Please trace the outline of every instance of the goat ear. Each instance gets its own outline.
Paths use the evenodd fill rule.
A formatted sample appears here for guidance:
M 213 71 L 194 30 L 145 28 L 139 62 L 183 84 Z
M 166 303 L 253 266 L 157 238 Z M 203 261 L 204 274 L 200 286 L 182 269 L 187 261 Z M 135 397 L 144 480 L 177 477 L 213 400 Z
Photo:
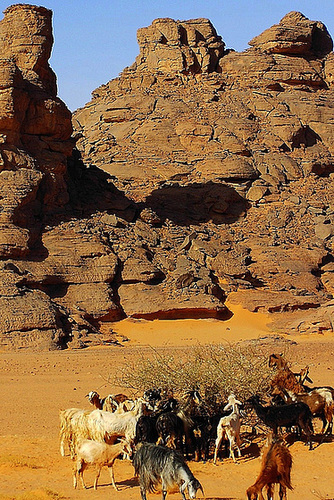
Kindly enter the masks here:
M 185 491 L 186 487 L 186 483 L 184 480 L 182 484 L 180 487 L 180 492 L 183 493 Z

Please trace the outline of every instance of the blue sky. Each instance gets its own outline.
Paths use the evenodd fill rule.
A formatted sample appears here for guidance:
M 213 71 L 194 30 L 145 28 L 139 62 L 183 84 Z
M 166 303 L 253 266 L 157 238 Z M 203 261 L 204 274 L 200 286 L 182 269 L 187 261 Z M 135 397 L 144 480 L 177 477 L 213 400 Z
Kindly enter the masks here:
M 57 75 L 58 85 L 58 94 L 72 111 L 83 106 L 90 100 L 92 90 L 115 77 L 127 66 L 132 64 L 139 52 L 136 37 L 136 32 L 138 28 L 150 25 L 155 18 L 166 17 L 183 20 L 201 17 L 209 18 L 224 41 L 227 47 L 240 51 L 247 48 L 249 40 L 280 20 L 284 15 L 292 10 L 299 10 L 310 19 L 322 21 L 334 38 L 334 17 L 333 0 L 167 0 L 42 0 L 37 3 L 53 10 L 53 26 L 55 42 L 50 63 Z M 34 4 L 33 0 L 12 2 L 1 0 L 0 4 L 3 10 L 14 3 L 23 3 Z

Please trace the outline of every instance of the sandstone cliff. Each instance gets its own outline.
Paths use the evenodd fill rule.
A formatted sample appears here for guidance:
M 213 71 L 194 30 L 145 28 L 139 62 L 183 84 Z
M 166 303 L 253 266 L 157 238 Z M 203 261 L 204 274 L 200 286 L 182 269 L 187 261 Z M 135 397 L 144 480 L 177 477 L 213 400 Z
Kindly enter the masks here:
M 62 101 L 57 98 L 56 78 L 48 63 L 53 40 L 51 22 L 52 12 L 44 8 L 27 5 L 16 5 L 6 9 L 4 18 L 0 23 L 0 186 L 1 193 L 0 230 L 0 309 L 1 313 L 0 334 L 4 344 L 29 345 L 34 342 L 46 346 L 61 344 L 64 332 L 59 309 L 49 296 L 41 291 L 38 286 L 25 287 L 25 266 L 20 270 L 21 262 L 39 259 L 44 216 L 65 205 L 69 199 L 65 177 L 68 157 L 73 150 L 71 114 Z M 11 259 L 17 260 L 18 266 L 12 263 Z
M 333 42 L 325 26 L 321 22 L 309 20 L 299 12 L 290 12 L 278 23 L 250 41 L 250 48 L 242 53 L 226 50 L 224 43 L 208 20 L 175 21 L 171 19 L 157 19 L 148 27 L 137 30 L 140 53 L 132 66 L 124 70 L 120 77 L 95 90 L 92 101 L 75 113 L 73 122 L 78 138 L 77 146 L 85 163 L 92 163 L 110 175 L 118 189 L 136 204 L 138 217 L 130 222 L 119 221 L 126 229 L 113 229 L 111 242 L 121 262 L 118 293 L 125 315 L 144 317 L 163 317 L 171 311 L 175 314 L 174 300 L 181 311 L 190 315 L 228 315 L 222 308 L 225 298 L 240 302 L 253 311 L 297 311 L 284 326 L 289 331 L 308 331 L 332 328 L 330 302 L 333 289 L 333 171 Z M 115 232 L 124 240 L 121 253 L 115 243 Z
M 41 7 L 19 5 L 8 8 L 0 25 L 0 180 L 2 187 L 0 222 L 0 278 L 1 342 L 3 346 L 64 347 L 90 344 L 102 321 L 115 321 L 127 317 L 141 318 L 228 317 L 232 314 L 224 305 L 226 300 L 238 302 L 253 311 L 268 310 L 286 331 L 332 330 L 331 300 L 334 287 L 334 213 L 332 180 L 334 175 L 333 44 L 325 26 L 294 11 L 250 42 L 251 48 L 241 53 L 228 50 L 208 19 L 184 21 L 157 18 L 150 27 L 138 29 L 139 54 L 135 62 L 116 79 L 94 91 L 92 101 L 74 114 L 73 123 L 77 149 L 72 152 L 70 113 L 56 95 L 56 79 L 48 64 L 52 43 L 51 12 Z

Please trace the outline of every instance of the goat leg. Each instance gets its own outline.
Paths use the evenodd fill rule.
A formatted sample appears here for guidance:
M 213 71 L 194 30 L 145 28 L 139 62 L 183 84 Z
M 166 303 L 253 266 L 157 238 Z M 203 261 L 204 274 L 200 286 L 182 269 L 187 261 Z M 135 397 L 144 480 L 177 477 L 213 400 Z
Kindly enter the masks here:
M 111 465 L 109 468 L 108 466 L 109 473 L 111 478 L 112 484 L 116 491 L 118 491 L 118 488 L 116 484 L 115 483 L 113 468 Z
M 97 488 L 98 479 L 99 479 L 101 471 L 101 467 L 99 466 L 97 466 L 96 469 L 96 474 L 94 484 L 94 490 L 98 489 Z
M 75 490 L 77 487 L 77 474 L 76 467 L 73 472 L 73 486 Z
M 287 500 L 286 489 L 287 488 L 280 483 L 279 492 L 279 496 L 280 500 Z
M 83 476 L 83 472 L 82 469 L 79 473 L 80 478 L 81 480 L 82 486 L 85 490 L 86 489 L 86 485 L 85 485 Z
M 273 483 L 269 483 L 266 487 L 267 497 L 268 500 L 273 500 L 274 488 L 274 487 Z
M 146 491 L 144 487 L 142 486 L 140 486 L 141 498 L 143 500 L 147 500 L 146 493 Z
M 213 464 L 216 465 L 218 451 L 220 447 L 222 439 L 222 436 L 218 436 L 220 437 L 217 437 L 215 444 L 215 448 Z
M 236 463 L 236 459 L 235 457 L 233 445 L 230 445 L 230 455 L 232 458 L 234 462 L 235 463 Z

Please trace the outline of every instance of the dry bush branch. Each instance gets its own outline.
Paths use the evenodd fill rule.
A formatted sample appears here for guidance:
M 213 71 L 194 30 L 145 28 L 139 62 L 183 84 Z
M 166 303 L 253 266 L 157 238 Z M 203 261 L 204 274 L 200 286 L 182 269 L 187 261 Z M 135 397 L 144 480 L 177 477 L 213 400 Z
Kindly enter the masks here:
M 267 358 L 255 347 L 238 345 L 221 344 L 217 345 L 199 345 L 182 351 L 178 350 L 167 354 L 159 352 L 155 349 L 151 348 L 151 355 L 142 357 L 138 360 L 129 362 L 121 368 L 116 381 L 118 385 L 142 392 L 151 387 L 161 388 L 165 393 L 180 396 L 185 390 L 198 389 L 206 402 L 210 406 L 226 399 L 231 392 L 235 393 L 239 399 L 245 400 L 251 395 L 256 393 L 264 395 L 267 390 L 272 373 L 268 366 Z

